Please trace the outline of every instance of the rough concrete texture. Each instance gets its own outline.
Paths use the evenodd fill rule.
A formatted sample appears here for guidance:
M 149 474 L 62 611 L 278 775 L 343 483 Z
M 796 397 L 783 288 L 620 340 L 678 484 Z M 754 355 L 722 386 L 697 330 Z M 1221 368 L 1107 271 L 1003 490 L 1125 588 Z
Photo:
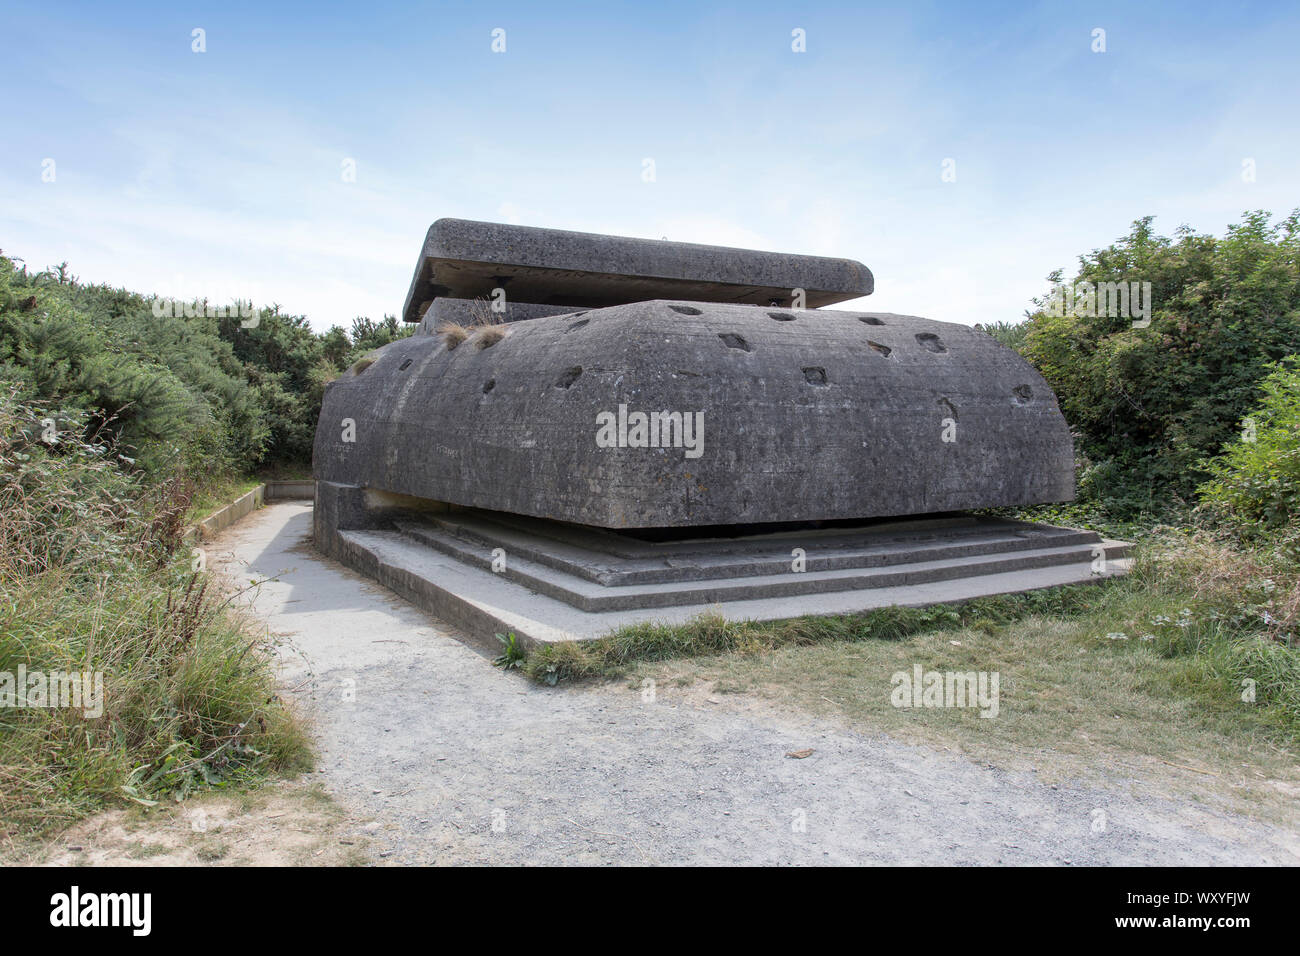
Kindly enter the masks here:
M 338 378 L 326 391 L 313 454 L 316 478 L 457 504 L 611 528 L 672 527 L 910 515 L 1069 500 L 1073 497 L 1073 453 L 1067 426 L 1046 383 L 1022 357 L 975 329 L 908 315 L 650 301 L 509 324 L 500 342 L 474 337 L 451 350 L 441 337 L 413 337 L 384 346 L 369 365 Z M 639 447 L 634 413 L 675 412 L 684 424 L 702 423 L 702 431 L 656 429 L 672 447 Z M 602 436 L 626 447 L 600 447 Z
M 710 696 L 663 686 L 653 703 L 621 685 L 545 689 L 492 666 L 448 628 L 310 549 L 310 510 L 297 502 L 271 505 L 229 529 L 210 547 L 211 565 L 238 581 L 272 578 L 242 600 L 283 642 L 283 692 L 311 712 L 321 754 L 319 778 L 351 815 L 381 864 L 747 864 L 1271 865 L 1300 863 L 1295 832 L 1242 817 L 1201 799 L 1144 795 L 1128 769 L 1110 770 L 1105 785 L 1046 781 L 1033 771 L 999 769 L 871 732 L 851 730 L 733 693 Z M 793 832 L 792 814 L 806 810 L 807 832 Z M 1095 809 L 1107 814 L 1106 830 L 1094 833 Z M 786 751 L 814 748 L 804 761 L 785 758 Z
M 311 478 L 304 480 L 279 480 L 267 481 L 264 485 L 266 500 L 289 499 L 314 499 L 315 483 Z
M 640 585 L 693 584 L 710 580 L 799 574 L 805 579 L 823 572 L 895 568 L 917 562 L 1028 552 L 1039 549 L 1096 544 L 1101 538 L 1094 532 L 1014 520 L 969 515 L 867 522 L 757 533 L 689 532 L 690 537 L 646 538 L 582 526 L 469 509 L 395 520 L 395 529 L 455 555 L 482 561 L 498 549 L 579 581 L 615 592 Z
M 867 295 L 873 291 L 873 277 L 865 265 L 851 260 L 786 254 L 688 243 L 632 238 L 444 218 L 432 224 L 425 239 L 403 309 L 404 320 L 418 323 L 431 302 L 443 296 L 470 299 L 489 296 L 494 288 L 503 288 L 509 299 L 529 303 L 595 307 L 662 298 L 741 303 L 790 305 L 796 289 L 803 289 L 810 309 Z

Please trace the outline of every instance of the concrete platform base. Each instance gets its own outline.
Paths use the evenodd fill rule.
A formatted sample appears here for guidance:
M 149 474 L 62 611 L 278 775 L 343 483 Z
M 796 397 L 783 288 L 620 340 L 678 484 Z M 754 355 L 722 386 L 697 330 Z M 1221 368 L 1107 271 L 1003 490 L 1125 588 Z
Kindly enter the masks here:
M 1091 581 L 1127 572 L 1129 545 L 1088 532 L 1030 523 L 959 515 L 843 526 L 661 540 L 491 512 L 461 509 L 438 513 L 394 513 L 376 527 L 334 531 L 321 549 L 425 609 L 481 639 L 512 630 L 525 644 L 590 639 L 630 624 L 651 621 L 680 623 L 709 610 L 733 619 L 765 620 L 856 612 L 892 605 L 919 606 Z

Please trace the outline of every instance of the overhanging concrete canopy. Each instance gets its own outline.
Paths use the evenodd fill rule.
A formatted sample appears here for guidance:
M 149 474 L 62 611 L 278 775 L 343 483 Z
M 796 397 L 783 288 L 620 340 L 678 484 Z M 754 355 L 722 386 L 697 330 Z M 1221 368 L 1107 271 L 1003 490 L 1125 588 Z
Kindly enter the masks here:
M 871 294 L 875 285 L 871 271 L 855 260 L 769 252 L 699 244 L 631 238 L 446 218 L 434 222 L 426 236 L 402 312 L 406 322 L 418 322 L 435 298 L 471 299 L 491 296 L 493 288 L 504 288 L 507 298 L 516 302 L 582 307 L 602 307 L 658 299 L 789 306 L 795 289 L 804 289 L 806 307 L 815 308 Z

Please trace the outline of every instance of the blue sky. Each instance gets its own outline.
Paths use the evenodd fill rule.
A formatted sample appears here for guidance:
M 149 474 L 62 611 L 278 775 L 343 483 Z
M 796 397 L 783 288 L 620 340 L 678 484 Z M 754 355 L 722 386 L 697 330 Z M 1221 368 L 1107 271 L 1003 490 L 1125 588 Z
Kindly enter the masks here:
M 0 144 L 0 249 L 38 269 L 65 260 L 81 278 L 172 296 L 239 297 L 305 314 L 318 329 L 399 311 L 423 234 L 433 219 L 448 216 L 855 258 L 874 270 L 877 293 L 857 306 L 969 323 L 1019 319 L 1049 272 L 1126 233 L 1132 219 L 1151 214 L 1165 234 L 1181 224 L 1220 234 L 1248 208 L 1284 214 L 1300 204 L 1300 55 L 1300 5 L 1292 3 L 710 3 L 657 3 L 56 4 L 7 1 L 0 49 L 6 120 Z M 206 53 L 192 52 L 193 29 L 205 30 Z M 806 31 L 806 53 L 790 49 L 795 28 Z M 491 52 L 495 28 L 505 30 L 506 52 Z M 1105 29 L 1106 52 L 1092 52 L 1096 28 Z M 944 159 L 955 160 L 956 181 L 942 181 Z M 1242 180 L 1246 159 L 1255 161 L 1255 182 Z M 643 181 L 644 160 L 654 160 L 655 180 Z M 355 162 L 356 182 L 343 181 L 347 160 Z M 41 180 L 51 158 L 55 181 Z

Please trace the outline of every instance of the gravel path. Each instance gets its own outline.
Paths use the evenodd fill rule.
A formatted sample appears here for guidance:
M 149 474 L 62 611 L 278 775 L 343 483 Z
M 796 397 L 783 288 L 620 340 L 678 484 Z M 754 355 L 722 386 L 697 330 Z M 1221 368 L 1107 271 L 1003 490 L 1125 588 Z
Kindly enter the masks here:
M 321 752 L 321 778 L 371 841 L 382 863 L 968 864 L 1294 864 L 1300 861 L 1300 842 L 1294 833 L 1188 802 L 1135 798 L 1117 790 L 1045 785 L 1032 775 L 978 766 L 965 759 L 775 711 L 761 701 L 728 695 L 717 703 L 662 688 L 653 702 L 627 687 L 542 688 L 491 666 L 481 653 L 456 640 L 451 629 L 310 549 L 310 505 L 275 503 L 238 523 L 208 546 L 210 563 L 235 578 L 277 577 L 250 597 L 255 613 L 285 640 L 283 681 L 314 715 Z M 807 759 L 787 759 L 785 753 L 813 747 Z

